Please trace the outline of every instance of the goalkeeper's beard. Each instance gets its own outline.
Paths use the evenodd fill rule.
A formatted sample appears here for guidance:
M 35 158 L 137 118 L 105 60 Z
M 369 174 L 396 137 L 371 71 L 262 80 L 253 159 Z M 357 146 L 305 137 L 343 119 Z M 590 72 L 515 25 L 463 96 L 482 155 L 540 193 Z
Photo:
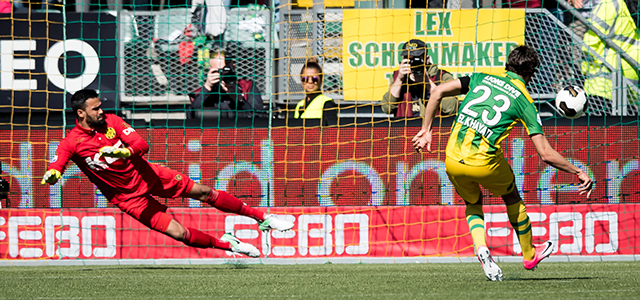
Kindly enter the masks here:
M 106 120 L 104 115 L 100 115 L 95 119 L 89 116 L 87 116 L 87 120 L 86 120 L 88 125 L 93 128 L 98 128 L 102 127 L 106 125 Z M 101 117 L 103 119 L 97 119 Z

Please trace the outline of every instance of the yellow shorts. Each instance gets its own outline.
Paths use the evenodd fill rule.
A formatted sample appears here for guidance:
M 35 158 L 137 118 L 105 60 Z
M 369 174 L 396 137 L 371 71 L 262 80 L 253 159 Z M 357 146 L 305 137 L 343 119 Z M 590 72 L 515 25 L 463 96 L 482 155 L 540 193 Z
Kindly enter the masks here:
M 501 196 L 510 193 L 513 189 L 515 185 L 515 177 L 511 168 L 507 161 L 503 157 L 496 163 L 485 166 L 469 166 L 451 159 L 447 157 L 445 163 L 446 167 L 446 171 L 450 180 L 454 186 L 457 192 L 465 201 L 473 204 L 479 200 L 481 193 L 480 185 L 489 190 L 494 196 Z

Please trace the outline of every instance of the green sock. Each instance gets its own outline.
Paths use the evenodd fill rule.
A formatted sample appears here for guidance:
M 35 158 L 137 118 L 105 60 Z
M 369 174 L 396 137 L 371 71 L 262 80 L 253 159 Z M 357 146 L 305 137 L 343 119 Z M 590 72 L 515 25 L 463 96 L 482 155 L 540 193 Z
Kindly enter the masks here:
M 471 236 L 476 249 L 481 246 L 486 246 L 485 230 L 484 223 L 484 215 L 482 209 L 482 204 L 467 204 L 465 212 L 466 217 L 469 227 Z

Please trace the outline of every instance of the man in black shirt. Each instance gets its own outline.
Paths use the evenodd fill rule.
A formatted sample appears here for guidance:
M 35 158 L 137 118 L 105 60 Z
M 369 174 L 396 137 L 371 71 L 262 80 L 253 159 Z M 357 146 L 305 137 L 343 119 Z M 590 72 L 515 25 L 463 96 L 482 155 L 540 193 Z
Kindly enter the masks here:
M 232 118 L 237 117 L 253 117 L 257 111 L 264 114 L 264 105 L 259 88 L 253 81 L 239 78 L 235 71 L 235 64 L 230 60 L 226 60 L 224 49 L 216 48 L 210 54 L 209 66 L 210 65 L 206 80 L 201 88 L 195 91 L 191 96 L 191 102 L 192 116 L 207 115 L 212 115 Z M 207 111 L 206 115 L 201 113 Z

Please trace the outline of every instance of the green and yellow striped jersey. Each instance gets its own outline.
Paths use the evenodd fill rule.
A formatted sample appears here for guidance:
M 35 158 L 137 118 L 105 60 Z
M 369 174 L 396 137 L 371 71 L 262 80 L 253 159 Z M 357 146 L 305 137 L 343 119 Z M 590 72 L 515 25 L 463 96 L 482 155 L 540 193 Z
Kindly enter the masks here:
M 518 121 L 524 125 L 529 135 L 542 134 L 542 123 L 537 110 L 530 95 L 526 89 L 524 80 L 516 74 L 511 72 L 500 74 L 473 73 L 470 77 L 469 91 L 461 104 L 449 138 L 446 150 L 447 157 L 468 165 L 481 166 L 492 164 L 503 155 L 501 143 L 510 133 Z

